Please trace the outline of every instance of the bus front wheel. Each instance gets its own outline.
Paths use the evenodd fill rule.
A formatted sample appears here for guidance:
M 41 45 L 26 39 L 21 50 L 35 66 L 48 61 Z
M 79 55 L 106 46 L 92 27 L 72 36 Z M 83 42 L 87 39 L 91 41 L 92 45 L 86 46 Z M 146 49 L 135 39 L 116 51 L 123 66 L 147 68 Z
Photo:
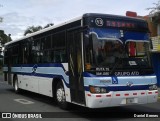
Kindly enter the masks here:
M 16 93 L 19 93 L 20 91 L 18 84 L 18 78 L 16 77 L 14 77 L 14 89 Z
M 67 101 L 66 103 L 66 98 L 64 88 L 62 82 L 58 82 L 56 88 L 56 100 L 57 102 L 60 107 L 60 108 L 64 109 L 68 109 L 69 107 L 69 105 Z

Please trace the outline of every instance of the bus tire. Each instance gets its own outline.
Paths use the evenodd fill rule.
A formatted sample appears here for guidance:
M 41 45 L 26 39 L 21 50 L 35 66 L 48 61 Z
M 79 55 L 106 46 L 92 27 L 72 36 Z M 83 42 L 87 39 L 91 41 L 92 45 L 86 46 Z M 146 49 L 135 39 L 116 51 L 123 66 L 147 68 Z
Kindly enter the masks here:
M 16 93 L 19 93 L 20 91 L 18 84 L 18 79 L 16 75 L 14 78 L 14 89 Z
M 56 101 L 58 104 L 60 108 L 64 109 L 68 109 L 69 108 L 69 104 L 70 103 L 66 102 L 66 98 L 63 84 L 61 81 L 59 81 L 56 86 Z

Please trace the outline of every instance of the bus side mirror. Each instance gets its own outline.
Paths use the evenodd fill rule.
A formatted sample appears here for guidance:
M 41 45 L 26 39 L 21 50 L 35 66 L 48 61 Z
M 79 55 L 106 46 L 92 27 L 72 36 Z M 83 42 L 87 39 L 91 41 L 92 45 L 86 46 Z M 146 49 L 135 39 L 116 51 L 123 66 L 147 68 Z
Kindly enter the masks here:
M 150 44 L 150 49 L 153 49 L 153 45 L 151 37 L 149 40 Z
M 93 44 L 92 34 L 89 34 L 89 41 L 90 45 L 89 43 L 91 49 Z

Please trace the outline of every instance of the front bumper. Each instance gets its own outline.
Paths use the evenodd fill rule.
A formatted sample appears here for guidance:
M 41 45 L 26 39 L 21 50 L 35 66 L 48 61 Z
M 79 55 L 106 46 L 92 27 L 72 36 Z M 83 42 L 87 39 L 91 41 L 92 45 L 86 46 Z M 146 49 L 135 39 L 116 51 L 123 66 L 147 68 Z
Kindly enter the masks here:
M 86 98 L 86 106 L 90 108 L 101 108 L 108 107 L 121 106 L 130 105 L 141 104 L 145 104 L 150 103 L 157 102 L 158 96 L 158 90 L 151 90 L 153 91 L 145 90 L 139 90 L 137 91 L 113 91 L 108 93 L 100 94 L 93 94 L 88 91 L 85 92 Z

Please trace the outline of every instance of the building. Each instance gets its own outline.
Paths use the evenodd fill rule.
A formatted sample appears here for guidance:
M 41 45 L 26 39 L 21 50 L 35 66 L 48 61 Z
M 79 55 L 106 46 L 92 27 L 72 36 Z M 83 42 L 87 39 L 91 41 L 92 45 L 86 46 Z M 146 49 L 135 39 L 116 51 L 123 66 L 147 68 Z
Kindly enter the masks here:
M 159 15 L 160 13 L 156 13 L 153 15 L 149 15 L 142 17 L 146 20 L 147 20 L 150 32 L 150 34 L 152 42 L 153 47 L 152 50 L 152 58 L 153 62 L 154 70 L 157 76 L 158 87 L 160 87 L 160 15 Z

